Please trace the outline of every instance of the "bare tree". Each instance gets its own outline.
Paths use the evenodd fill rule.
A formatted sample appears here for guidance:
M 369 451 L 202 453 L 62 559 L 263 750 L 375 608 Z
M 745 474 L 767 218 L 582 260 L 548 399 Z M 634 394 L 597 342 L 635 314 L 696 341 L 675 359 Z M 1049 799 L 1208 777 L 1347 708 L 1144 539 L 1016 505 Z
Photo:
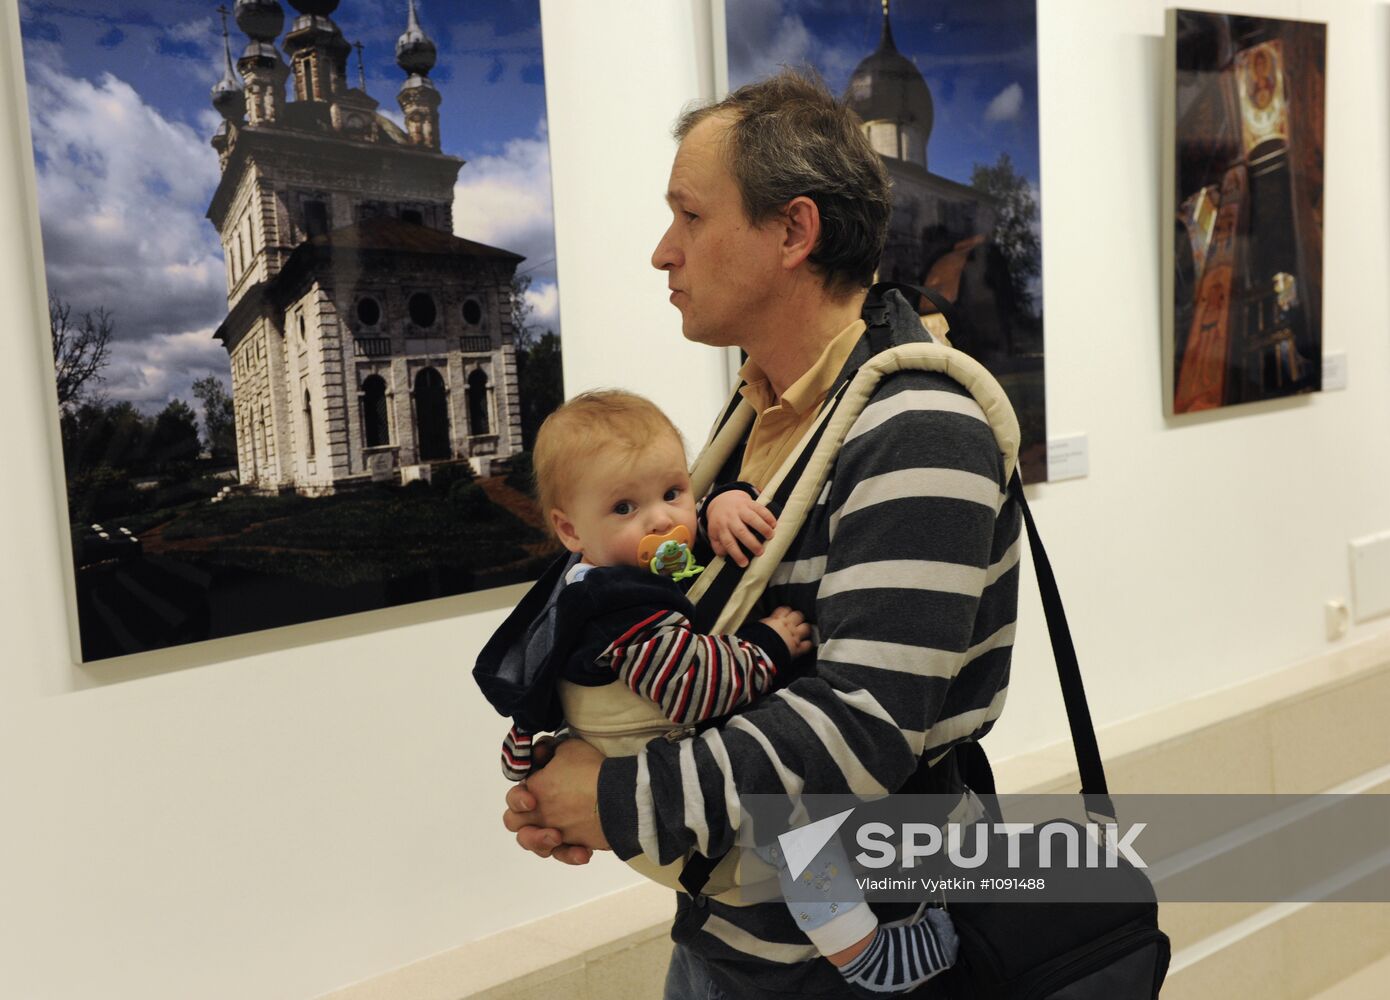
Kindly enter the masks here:
M 64 407 L 81 401 L 93 382 L 100 382 L 103 378 L 101 371 L 108 364 L 110 343 L 114 330 L 111 314 L 103 307 L 84 313 L 74 322 L 70 316 L 70 304 L 50 294 L 49 301 L 50 325 L 59 404 Z
M 513 332 L 513 341 L 517 351 L 527 351 L 533 346 L 537 338 L 537 330 L 529 323 L 534 308 L 527 299 L 527 294 L 532 282 L 531 275 L 522 273 L 514 275 L 511 280 L 511 317 Z
M 236 457 L 236 444 L 234 403 L 223 382 L 215 376 L 210 375 L 192 382 L 192 393 L 203 405 L 203 426 L 206 446 L 216 460 Z

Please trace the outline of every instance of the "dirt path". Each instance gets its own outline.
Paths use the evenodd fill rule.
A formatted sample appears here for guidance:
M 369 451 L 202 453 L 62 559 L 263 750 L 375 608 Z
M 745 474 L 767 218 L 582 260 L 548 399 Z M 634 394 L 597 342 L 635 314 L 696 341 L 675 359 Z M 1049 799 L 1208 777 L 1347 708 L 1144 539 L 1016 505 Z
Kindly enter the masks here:
M 164 534 L 165 529 L 177 521 L 176 517 L 142 534 L 140 538 L 145 550 L 152 554 L 160 554 L 170 552 L 206 552 L 246 534 L 267 523 L 284 518 L 270 518 L 250 524 L 233 534 L 201 536 L 187 539 L 165 539 Z M 291 549 L 284 549 L 280 551 L 296 551 Z
M 535 502 L 530 496 L 508 485 L 503 477 L 498 476 L 477 481 L 492 502 L 502 507 L 544 536 L 540 542 L 526 544 L 521 547 L 532 557 L 560 552 L 558 543 L 551 537 L 548 526 L 543 519 Z

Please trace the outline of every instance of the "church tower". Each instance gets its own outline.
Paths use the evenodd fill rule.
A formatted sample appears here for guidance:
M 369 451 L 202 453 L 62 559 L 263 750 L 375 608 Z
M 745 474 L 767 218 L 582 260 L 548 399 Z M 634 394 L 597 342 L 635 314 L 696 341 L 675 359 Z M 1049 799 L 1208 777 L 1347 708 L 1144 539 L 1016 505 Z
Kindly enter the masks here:
M 431 464 L 468 460 L 481 475 L 522 448 L 511 323 L 511 282 L 521 256 L 454 236 L 452 206 L 461 160 L 440 151 L 439 93 L 428 77 L 437 55 L 411 0 L 396 57 L 407 78 L 400 95 L 406 131 L 384 116 L 364 85 L 350 86 L 347 63 L 352 47 L 332 18 L 340 0 L 292 0 L 294 20 L 277 46 L 286 18 L 279 0 L 237 0 L 234 17 L 250 41 L 232 73 L 230 40 L 224 39 L 224 73 L 210 96 L 223 120 L 212 140 L 223 170 L 207 214 L 221 236 L 227 269 L 228 316 L 215 334 L 230 354 L 241 482 L 265 490 L 325 494 L 353 484 L 427 475 Z
M 845 98 L 848 105 L 863 120 L 865 130 L 875 150 L 883 156 L 927 168 L 926 148 L 934 122 L 934 101 L 925 79 L 912 61 L 899 52 L 893 39 L 888 0 L 882 0 L 883 14 L 880 42 L 876 51 L 860 62 L 850 79 Z
M 278 0 L 237 0 L 235 11 L 238 25 L 251 40 L 236 64 L 246 82 L 248 124 L 253 126 L 274 122 L 283 103 L 284 87 L 289 71 L 274 42 L 283 25 L 284 14 Z
M 880 279 L 932 285 L 960 306 L 970 297 L 969 288 L 984 282 L 984 254 L 980 251 L 994 225 L 995 211 L 993 200 L 968 185 L 930 172 L 927 148 L 934 125 L 934 98 L 918 65 L 898 50 L 892 27 L 889 0 L 880 0 L 883 11 L 878 48 L 860 62 L 851 76 L 843 100 L 861 118 L 865 134 L 882 159 L 891 181 L 893 204 L 888 235 L 878 274 Z M 971 317 L 977 328 L 997 328 L 997 319 Z
M 418 23 L 414 0 L 409 0 L 409 19 L 406 32 L 399 37 L 396 48 L 398 66 L 409 75 L 399 92 L 398 102 L 404 115 L 411 143 L 433 149 L 439 149 L 439 107 L 442 99 L 428 76 L 436 61 L 436 48 L 433 42 L 421 29 Z

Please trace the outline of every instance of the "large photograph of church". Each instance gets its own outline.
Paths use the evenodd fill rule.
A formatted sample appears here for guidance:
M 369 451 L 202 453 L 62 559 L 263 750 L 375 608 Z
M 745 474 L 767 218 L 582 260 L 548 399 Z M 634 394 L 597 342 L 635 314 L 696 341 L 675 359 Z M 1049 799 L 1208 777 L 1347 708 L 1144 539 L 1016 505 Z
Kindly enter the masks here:
M 1180 414 L 1321 390 L 1322 373 L 1322 299 L 1326 25 L 1260 17 L 1178 10 L 1170 13 L 1175 65 L 1174 157 L 1171 357 L 1174 413 Z
M 539 0 L 496 0 L 465 5 L 432 0 L 135 0 L 117 6 L 96 0 L 21 0 L 20 12 L 74 560 L 81 659 L 89 661 L 534 579 L 553 551 L 530 495 L 529 445 L 540 422 L 561 400 L 560 338 Z
M 1044 372 L 1036 2 L 1031 0 L 723 0 L 730 89 L 771 74 L 782 66 L 811 67 L 857 112 L 893 183 L 893 213 L 878 278 L 931 287 L 952 303 L 960 328 L 949 333 L 952 344 L 984 362 L 1005 388 L 1019 416 L 1022 431 L 1021 470 L 1025 483 L 1047 480 Z M 925 297 L 917 304 L 928 327 L 942 333 L 948 324 Z

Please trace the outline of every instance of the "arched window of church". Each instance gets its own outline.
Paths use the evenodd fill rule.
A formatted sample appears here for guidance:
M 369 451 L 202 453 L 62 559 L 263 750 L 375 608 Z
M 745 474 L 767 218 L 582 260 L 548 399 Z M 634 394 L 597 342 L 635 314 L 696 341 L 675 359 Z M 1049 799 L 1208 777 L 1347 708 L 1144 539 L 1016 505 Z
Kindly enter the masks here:
M 382 377 L 374 374 L 367 377 L 362 384 L 362 396 L 363 418 L 365 429 L 366 447 L 371 448 L 389 445 L 389 430 L 386 385 Z
M 303 413 L 306 432 L 306 458 L 310 460 L 315 459 L 315 440 L 310 393 L 306 388 L 303 398 Z
M 299 340 L 302 347 L 307 344 L 307 336 L 305 319 L 301 312 L 297 318 Z
M 486 373 L 479 369 L 469 375 L 466 393 L 469 417 L 470 433 L 475 436 L 490 434 L 488 395 L 488 379 Z
M 326 234 L 329 230 L 327 205 L 325 201 L 317 199 L 305 200 L 303 207 L 303 227 L 307 238 Z
M 447 394 L 443 378 L 435 368 L 427 367 L 420 371 L 414 382 L 414 399 L 417 427 L 418 461 L 446 460 L 452 457 L 450 438 Z
M 427 293 L 419 292 L 411 296 L 408 302 L 408 308 L 411 321 L 418 327 L 427 328 L 433 326 L 437 318 L 437 308 L 433 297 Z

